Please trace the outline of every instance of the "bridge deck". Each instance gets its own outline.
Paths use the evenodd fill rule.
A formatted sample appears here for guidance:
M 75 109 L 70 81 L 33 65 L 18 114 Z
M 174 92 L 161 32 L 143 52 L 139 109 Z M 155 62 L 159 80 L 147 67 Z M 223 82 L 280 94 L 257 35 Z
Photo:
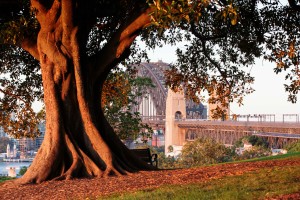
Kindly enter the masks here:
M 300 139 L 300 134 L 296 134 L 280 133 L 276 133 L 271 132 L 267 133 L 254 133 L 253 135 L 264 137 L 270 137 L 283 138 L 298 139 Z
M 183 128 L 187 128 L 195 126 L 226 126 L 239 127 L 237 126 L 244 127 L 267 127 L 276 128 L 274 127 L 283 128 L 300 128 L 300 123 L 292 123 L 284 122 L 286 123 L 280 122 L 261 122 L 241 121 L 217 121 L 201 120 L 187 119 L 185 120 L 177 120 L 176 122 L 178 126 Z

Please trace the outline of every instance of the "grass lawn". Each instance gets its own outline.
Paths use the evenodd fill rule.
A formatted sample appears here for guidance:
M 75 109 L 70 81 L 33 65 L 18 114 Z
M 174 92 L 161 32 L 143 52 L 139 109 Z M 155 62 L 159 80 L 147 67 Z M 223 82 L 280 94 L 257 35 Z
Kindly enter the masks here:
M 198 183 L 183 185 L 167 185 L 158 189 L 149 189 L 132 193 L 127 193 L 117 194 L 107 197 L 106 199 L 147 199 L 187 199 L 213 199 L 232 200 L 236 199 L 240 200 L 255 199 L 264 199 L 267 197 L 272 197 L 284 194 L 292 194 L 300 191 L 300 170 L 299 166 L 289 166 L 287 167 L 277 167 L 273 169 L 262 169 L 258 171 L 246 173 L 242 175 L 234 176 L 229 176 L 203 183 Z M 262 160 L 284 159 L 292 157 L 300 157 L 300 153 L 294 153 L 292 154 L 280 155 L 271 157 L 248 160 L 248 162 L 252 162 Z
M 244 160 L 238 161 L 239 162 L 247 162 L 262 161 L 273 160 L 286 159 L 296 157 L 300 157 L 300 152 L 291 152 L 293 153 L 283 154 L 278 155 L 274 156 L 271 156 L 256 158 Z
M 5 181 L 15 179 L 10 177 L 5 176 L 0 176 L 0 183 Z

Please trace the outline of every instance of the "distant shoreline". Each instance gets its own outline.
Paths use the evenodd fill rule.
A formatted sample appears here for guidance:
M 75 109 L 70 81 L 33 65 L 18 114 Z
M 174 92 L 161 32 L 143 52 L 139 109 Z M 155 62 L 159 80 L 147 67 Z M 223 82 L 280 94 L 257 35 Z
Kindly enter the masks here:
M 28 158 L 24 159 L 4 159 L 0 161 L 1 162 L 32 162 L 34 158 Z

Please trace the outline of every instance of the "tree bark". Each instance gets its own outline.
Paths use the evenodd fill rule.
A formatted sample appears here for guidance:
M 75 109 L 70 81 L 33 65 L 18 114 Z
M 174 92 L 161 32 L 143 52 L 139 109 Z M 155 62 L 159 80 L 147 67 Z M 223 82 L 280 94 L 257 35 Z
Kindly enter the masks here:
M 89 27 L 83 22 L 89 18 L 82 15 L 80 21 L 76 15 L 79 11 L 81 1 L 61 0 L 54 0 L 50 7 L 43 5 L 40 1 L 32 0 L 32 5 L 37 11 L 37 18 L 41 27 L 37 40 L 37 47 L 41 68 L 44 92 L 44 97 L 46 112 L 46 131 L 44 140 L 33 162 L 23 177 L 17 180 L 18 183 L 38 183 L 53 179 L 69 179 L 75 177 L 88 177 L 114 175 L 122 175 L 140 170 L 153 169 L 154 168 L 133 155 L 119 139 L 105 118 L 100 103 L 102 86 L 111 68 L 123 58 L 137 34 L 149 21 L 148 11 L 144 11 L 121 26 L 96 58 L 90 58 L 84 53 L 85 43 Z M 30 46 L 36 47 L 31 41 Z M 37 51 L 33 50 L 36 58 Z

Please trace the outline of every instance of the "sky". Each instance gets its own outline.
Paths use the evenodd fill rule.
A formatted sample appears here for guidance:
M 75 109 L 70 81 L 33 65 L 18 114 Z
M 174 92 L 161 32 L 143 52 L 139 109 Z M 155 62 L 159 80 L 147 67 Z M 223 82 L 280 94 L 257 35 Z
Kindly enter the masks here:
M 255 65 L 254 64 L 251 71 L 251 75 L 255 77 L 255 81 L 253 85 L 252 85 L 255 90 L 254 93 L 247 95 L 244 99 L 244 105 L 240 107 L 236 104 L 231 104 L 230 106 L 231 114 L 275 114 L 277 118 L 283 114 L 300 114 L 300 95 L 298 95 L 298 101 L 295 105 L 287 101 L 288 95 L 285 91 L 283 83 L 286 83 L 284 79 L 284 74 L 277 75 L 273 71 L 275 64 L 261 59 L 257 59 Z M 175 48 L 170 46 L 166 46 L 164 47 L 149 51 L 149 57 L 151 62 L 156 62 L 160 60 L 167 63 L 176 62 Z

